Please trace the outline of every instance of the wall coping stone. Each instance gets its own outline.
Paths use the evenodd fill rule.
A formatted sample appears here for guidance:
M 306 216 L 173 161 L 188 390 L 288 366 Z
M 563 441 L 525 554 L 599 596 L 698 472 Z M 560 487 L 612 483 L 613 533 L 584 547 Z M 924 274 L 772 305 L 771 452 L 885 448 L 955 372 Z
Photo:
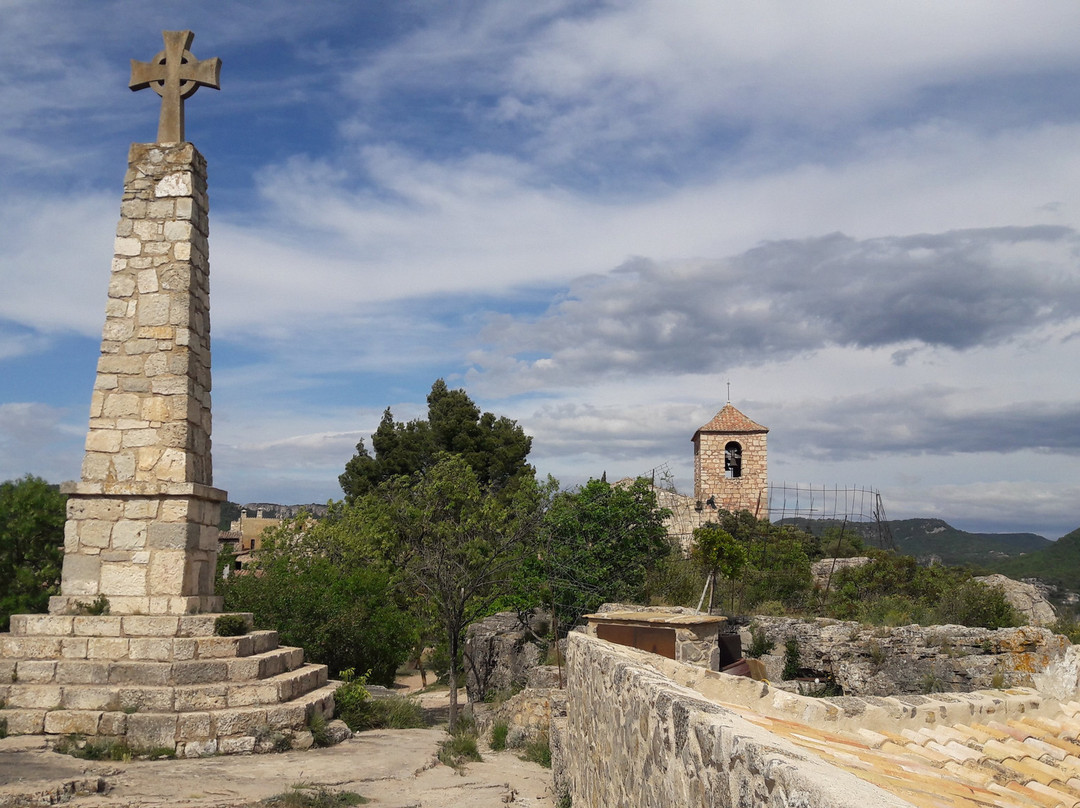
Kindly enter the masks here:
M 660 612 L 630 611 L 598 613 L 583 615 L 588 621 L 598 623 L 639 623 L 678 626 L 688 626 L 727 623 L 727 617 L 702 614 L 694 615 Z

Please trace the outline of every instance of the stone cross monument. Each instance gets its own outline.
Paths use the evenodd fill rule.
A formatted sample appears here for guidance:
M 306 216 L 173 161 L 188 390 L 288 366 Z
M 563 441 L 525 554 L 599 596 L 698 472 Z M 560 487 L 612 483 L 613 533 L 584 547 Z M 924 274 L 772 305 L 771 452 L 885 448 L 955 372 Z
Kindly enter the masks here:
M 106 315 L 80 481 L 63 487 L 69 497 L 61 594 L 50 602 L 51 613 L 69 613 L 73 606 L 105 595 L 113 613 L 175 614 L 220 611 L 220 599 L 214 596 L 219 509 L 226 493 L 212 487 L 208 230 L 205 159 L 183 136 L 183 100 L 201 85 L 218 88 L 220 59 L 197 61 L 187 49 L 194 35 L 189 31 L 163 33 L 167 48 L 150 63 L 132 62 L 132 89 L 153 86 L 163 97 L 157 144 L 132 144 L 110 277 Z
M 51 599 L 48 615 L 11 615 L 9 634 L 0 634 L 0 724 L 10 734 L 82 735 L 125 740 L 132 749 L 167 748 L 184 757 L 310 746 L 309 720 L 333 715 L 335 687 L 325 665 L 305 664 L 301 648 L 279 647 L 276 630 L 253 630 L 251 613 L 231 615 L 235 630 L 218 635 L 221 601 L 214 593 L 219 507 L 226 493 L 212 487 L 210 381 L 208 218 L 205 159 L 183 137 L 182 102 L 199 85 L 216 87 L 220 61 L 198 62 L 187 50 L 192 34 L 165 31 L 166 50 L 147 65 L 134 64 L 132 85 L 159 86 L 163 99 L 159 143 L 131 145 L 110 276 L 105 321 L 80 481 L 63 485 L 68 498 L 61 594 Z

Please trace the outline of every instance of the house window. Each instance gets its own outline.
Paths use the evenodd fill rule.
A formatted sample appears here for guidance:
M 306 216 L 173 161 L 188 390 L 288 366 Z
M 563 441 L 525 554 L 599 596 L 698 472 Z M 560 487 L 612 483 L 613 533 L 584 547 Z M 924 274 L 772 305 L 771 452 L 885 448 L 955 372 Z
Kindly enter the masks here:
M 742 463 L 741 452 L 741 446 L 738 442 L 731 441 L 726 444 L 725 449 L 725 457 L 724 466 L 726 478 L 737 478 L 741 477 L 741 467 Z

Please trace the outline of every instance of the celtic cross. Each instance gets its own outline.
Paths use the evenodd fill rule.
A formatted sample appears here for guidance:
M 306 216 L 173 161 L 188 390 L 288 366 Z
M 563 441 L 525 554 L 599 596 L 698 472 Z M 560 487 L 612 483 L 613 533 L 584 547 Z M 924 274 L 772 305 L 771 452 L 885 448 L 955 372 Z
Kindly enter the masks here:
M 157 139 L 158 143 L 184 141 L 184 99 L 190 96 L 201 86 L 219 89 L 221 60 L 217 58 L 197 60 L 188 49 L 193 39 L 193 32 L 186 31 L 163 31 L 165 50 L 158 53 L 149 63 L 131 60 L 131 80 L 129 86 L 134 92 L 150 86 L 162 99 Z

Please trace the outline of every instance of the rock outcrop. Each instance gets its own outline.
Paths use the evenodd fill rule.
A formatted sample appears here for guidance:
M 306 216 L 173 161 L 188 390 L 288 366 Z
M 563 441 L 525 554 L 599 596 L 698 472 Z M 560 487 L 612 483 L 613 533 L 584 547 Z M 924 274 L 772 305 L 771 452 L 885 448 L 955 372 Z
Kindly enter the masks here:
M 1024 616 L 1025 620 L 1031 625 L 1040 626 L 1050 626 L 1058 619 L 1054 608 L 1034 584 L 1018 581 L 999 574 L 985 575 L 975 579 L 985 584 L 1002 590 L 1007 601 Z
M 799 664 L 804 678 L 834 679 L 846 695 L 880 696 L 934 692 L 960 692 L 1018 686 L 1034 687 L 1034 677 L 1062 659 L 1070 645 L 1066 638 L 1041 627 L 1030 626 L 993 630 L 952 625 L 927 627 L 914 625 L 892 628 L 819 618 L 809 619 L 758 616 L 742 631 L 744 648 L 751 646 L 750 628 L 762 631 L 774 644 L 773 650 L 762 657 L 769 680 L 781 685 L 786 641 L 793 638 L 798 644 Z

